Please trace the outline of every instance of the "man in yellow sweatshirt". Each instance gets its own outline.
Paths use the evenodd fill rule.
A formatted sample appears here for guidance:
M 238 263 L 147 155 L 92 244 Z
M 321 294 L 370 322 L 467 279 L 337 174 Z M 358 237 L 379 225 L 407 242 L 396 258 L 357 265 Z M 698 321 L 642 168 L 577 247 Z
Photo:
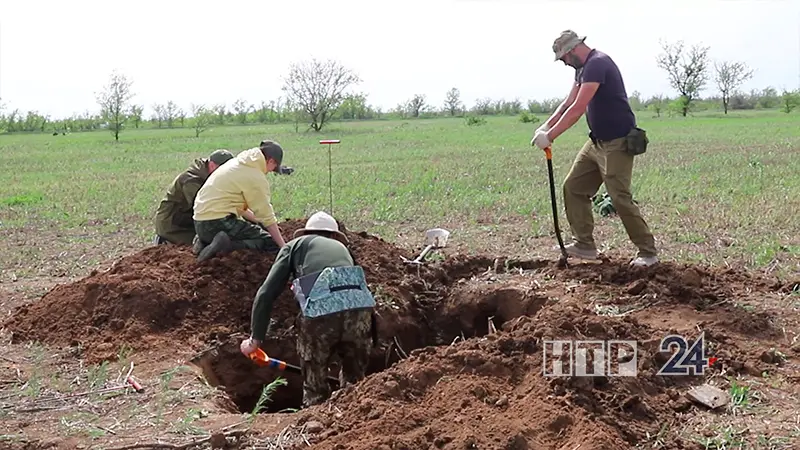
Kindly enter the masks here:
M 245 150 L 212 173 L 197 194 L 195 201 L 193 218 L 197 235 L 204 247 L 198 255 L 198 261 L 204 261 L 214 256 L 240 249 L 256 249 L 271 252 L 278 252 L 285 244 L 271 203 L 270 188 L 266 175 L 270 172 L 279 172 L 283 156 L 283 150 L 277 142 L 270 140 L 263 140 L 258 147 Z

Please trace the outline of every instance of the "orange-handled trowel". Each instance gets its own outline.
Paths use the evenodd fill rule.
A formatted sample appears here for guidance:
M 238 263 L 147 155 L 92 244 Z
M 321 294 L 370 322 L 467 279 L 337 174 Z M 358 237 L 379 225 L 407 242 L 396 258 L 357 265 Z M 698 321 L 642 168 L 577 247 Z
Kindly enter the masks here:
M 302 374 L 301 368 L 287 363 L 284 361 L 269 357 L 262 349 L 258 348 L 253 352 L 249 354 L 249 358 L 258 366 L 263 367 L 275 368 L 279 370 L 292 372 L 298 374 Z M 338 378 L 328 376 L 328 380 L 338 383 Z

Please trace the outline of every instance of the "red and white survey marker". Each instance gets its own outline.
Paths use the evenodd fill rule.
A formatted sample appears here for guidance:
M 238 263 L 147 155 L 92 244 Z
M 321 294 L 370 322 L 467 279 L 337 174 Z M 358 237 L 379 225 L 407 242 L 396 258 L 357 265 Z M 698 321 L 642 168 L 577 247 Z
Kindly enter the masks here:
M 319 143 L 323 145 L 328 143 L 329 177 L 329 197 L 330 205 L 329 203 L 330 214 L 333 215 L 333 205 L 332 182 L 332 167 L 331 144 L 339 144 L 341 140 L 337 139 L 328 139 L 326 140 L 320 140 Z

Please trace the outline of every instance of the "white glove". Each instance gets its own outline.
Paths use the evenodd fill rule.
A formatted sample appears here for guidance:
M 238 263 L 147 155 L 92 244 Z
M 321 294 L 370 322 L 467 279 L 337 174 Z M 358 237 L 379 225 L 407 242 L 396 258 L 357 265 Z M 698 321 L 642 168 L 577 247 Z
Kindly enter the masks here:
M 547 131 L 537 131 L 532 140 L 531 143 L 536 146 L 543 150 L 551 146 L 551 143 L 547 136 Z
M 534 135 L 534 139 L 533 137 L 529 145 L 534 146 L 535 144 L 535 136 L 541 132 L 547 133 L 550 129 L 547 125 L 546 122 L 539 127 L 535 130 Z
M 249 338 L 242 341 L 240 345 L 240 350 L 244 355 L 249 357 L 249 355 L 258 349 L 260 345 L 260 342 L 251 338 Z

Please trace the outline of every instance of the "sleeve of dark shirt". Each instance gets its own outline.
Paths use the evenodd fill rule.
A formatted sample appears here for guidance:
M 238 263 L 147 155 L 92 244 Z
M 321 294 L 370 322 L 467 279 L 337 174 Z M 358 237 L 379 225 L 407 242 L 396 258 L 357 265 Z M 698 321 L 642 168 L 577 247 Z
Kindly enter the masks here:
M 257 292 L 254 301 L 251 314 L 251 334 L 253 339 L 264 340 L 270 320 L 271 312 L 275 301 L 284 290 L 292 271 L 291 263 L 292 245 L 285 245 L 278 254 L 265 280 Z
M 584 83 L 588 82 L 590 83 L 595 82 L 601 84 L 605 83 L 607 67 L 604 61 L 596 57 L 595 59 L 589 60 L 586 65 L 582 68 L 581 75 L 581 81 Z

